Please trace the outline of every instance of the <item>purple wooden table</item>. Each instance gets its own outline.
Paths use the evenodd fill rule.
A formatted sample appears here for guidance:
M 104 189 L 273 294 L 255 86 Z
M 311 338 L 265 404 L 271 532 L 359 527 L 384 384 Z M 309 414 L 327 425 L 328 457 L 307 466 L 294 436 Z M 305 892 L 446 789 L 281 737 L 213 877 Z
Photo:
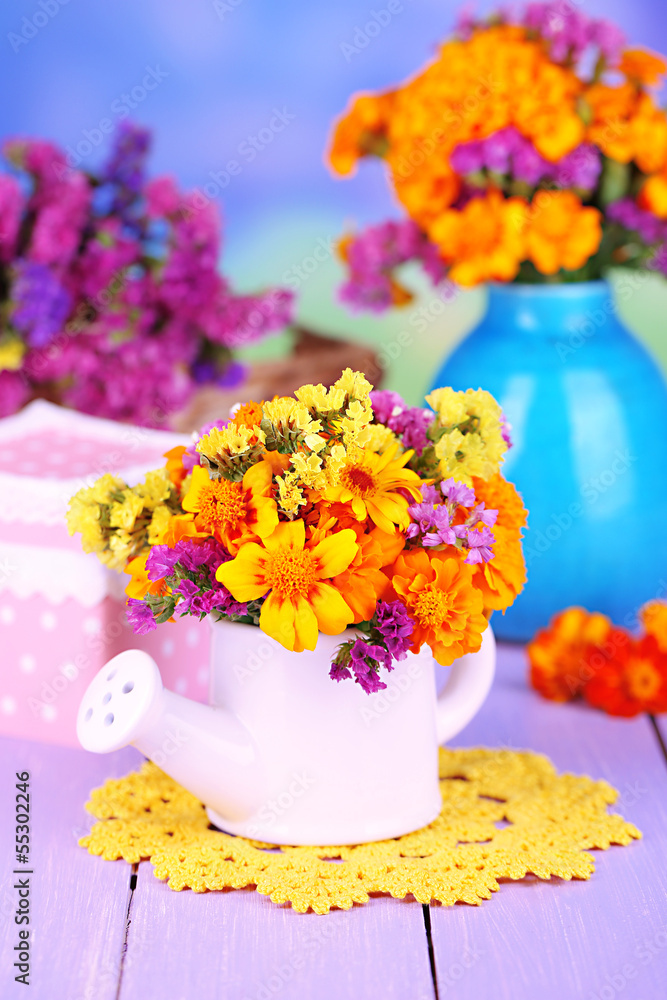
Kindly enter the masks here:
M 621 812 L 643 830 L 645 840 L 596 854 L 597 870 L 590 882 L 508 882 L 483 906 L 423 907 L 414 902 L 375 898 L 368 905 L 320 917 L 277 906 L 252 891 L 197 894 L 172 892 L 154 878 L 147 862 L 132 870 L 123 863 L 89 857 L 75 842 L 93 822 L 82 808 L 90 788 L 110 776 L 120 776 L 138 763 L 140 755 L 131 749 L 103 757 L 26 742 L 0 740 L 3 780 L 0 855 L 3 863 L 0 998 L 30 997 L 36 1000 L 285 1000 L 368 1000 L 372 998 L 486 1000 L 579 1000 L 666 1000 L 667 988 L 667 760 L 659 729 L 667 739 L 667 725 L 646 719 L 614 720 L 581 706 L 560 706 L 545 702 L 526 687 L 524 652 L 507 646 L 500 651 L 498 678 L 487 704 L 455 744 L 526 748 L 547 753 L 559 769 L 606 778 L 622 792 Z M 32 887 L 31 986 L 28 993 L 14 979 L 16 889 L 12 889 L 13 852 L 14 771 L 31 771 L 33 866 Z

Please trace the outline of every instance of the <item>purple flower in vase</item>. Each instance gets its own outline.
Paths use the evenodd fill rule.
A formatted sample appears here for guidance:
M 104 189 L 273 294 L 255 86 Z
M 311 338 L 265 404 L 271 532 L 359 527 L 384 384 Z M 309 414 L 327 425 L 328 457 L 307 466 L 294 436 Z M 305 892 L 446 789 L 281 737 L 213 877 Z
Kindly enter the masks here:
M 404 660 L 411 645 L 411 638 L 414 628 L 414 623 L 401 601 L 397 600 L 393 602 L 378 601 L 374 621 L 375 628 L 382 636 L 387 649 L 394 660 Z
M 596 147 L 584 142 L 555 164 L 552 174 L 555 183 L 562 187 L 572 187 L 587 191 L 591 191 L 596 185 L 600 175 L 602 167 L 600 154 Z
M 144 601 L 136 599 L 128 599 L 126 607 L 126 616 L 135 634 L 140 635 L 147 634 L 157 628 L 157 624 L 153 615 L 152 609 Z
M 486 525 L 482 524 L 479 528 L 475 527 L 467 529 L 466 536 L 467 545 L 469 550 L 465 562 L 469 564 L 476 564 L 489 561 L 493 558 L 493 551 L 491 547 L 495 541 L 495 537 Z
M 146 570 L 149 580 L 156 582 L 171 576 L 180 557 L 177 548 L 172 548 L 166 545 L 155 545 L 151 549 L 146 561 Z

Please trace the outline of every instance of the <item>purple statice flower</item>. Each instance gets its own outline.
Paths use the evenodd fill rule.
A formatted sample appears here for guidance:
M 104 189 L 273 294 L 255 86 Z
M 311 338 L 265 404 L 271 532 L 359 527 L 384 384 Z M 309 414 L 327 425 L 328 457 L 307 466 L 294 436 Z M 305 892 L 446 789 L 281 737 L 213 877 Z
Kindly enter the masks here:
M 7 175 L 0 175 L 0 261 L 4 263 L 9 262 L 13 257 L 15 252 L 25 200 L 18 181 L 14 178 Z
M 346 249 L 346 258 L 349 270 L 349 277 L 340 290 L 340 298 L 353 308 L 383 311 L 394 304 L 396 287 L 393 278 L 393 273 L 397 267 L 412 260 L 420 262 L 433 282 L 436 283 L 443 279 L 446 271 L 436 248 L 412 220 L 407 219 L 399 222 L 391 221 L 369 227 L 350 240 Z
M 407 538 L 419 538 L 422 545 L 426 547 L 432 547 L 445 544 L 455 544 L 456 536 L 455 530 L 451 525 L 451 512 L 445 504 L 422 503 L 408 506 L 408 512 L 412 520 L 407 530 Z
M 456 172 L 463 176 L 477 173 L 484 167 L 484 141 L 473 140 L 467 142 L 461 143 L 455 147 L 450 156 L 450 164 Z
M 156 629 L 157 625 L 151 608 L 148 604 L 141 600 L 132 598 L 127 601 L 126 610 L 126 616 L 128 621 L 132 627 L 134 633 L 138 635 L 144 635 Z
M 241 385 L 244 381 L 248 373 L 248 366 L 236 360 L 231 360 L 225 367 L 221 373 L 218 373 L 214 380 L 216 385 L 221 388 L 232 389 Z
M 589 22 L 588 35 L 590 44 L 596 47 L 608 66 L 613 67 L 619 63 L 622 52 L 626 44 L 625 34 L 614 24 L 606 19 L 597 19 Z
M 504 414 L 501 414 L 501 435 L 509 450 L 513 445 L 511 437 L 511 426 L 507 420 Z
M 181 546 L 179 557 L 179 563 L 188 572 L 195 572 L 205 565 L 213 578 L 220 565 L 228 561 L 231 557 L 223 545 L 213 538 L 209 538 L 202 542 L 194 543 L 190 540 L 183 539 L 177 543 L 177 549 Z
M 30 392 L 29 384 L 20 373 L 6 370 L 1 370 L 0 375 L 0 418 L 11 415 L 21 408 L 28 399 Z
M 642 209 L 630 198 L 624 198 L 610 204 L 607 209 L 608 218 L 616 222 L 629 231 L 637 233 L 644 243 L 651 245 L 664 240 L 667 236 L 667 226 L 651 212 Z
M 389 422 L 393 416 L 400 415 L 408 406 L 398 392 L 387 390 L 373 390 L 370 395 L 375 421 L 389 426 Z
M 469 564 L 476 564 L 489 561 L 493 558 L 493 551 L 491 547 L 495 541 L 495 537 L 486 525 L 482 525 L 479 529 L 475 527 L 467 529 L 466 538 L 467 546 L 469 551 L 466 557 L 465 562 Z
M 392 670 L 391 659 L 386 649 L 378 645 L 369 643 L 359 637 L 351 646 L 349 656 L 349 664 L 356 680 L 366 693 L 372 693 L 386 688 L 388 686 L 380 679 L 379 670 L 381 664 Z
M 241 616 L 247 614 L 247 604 L 235 601 L 227 589 L 219 585 L 211 589 L 203 589 L 200 585 L 189 579 L 182 579 L 173 591 L 182 596 L 175 609 L 182 614 L 188 613 L 199 616 L 209 614 L 216 611 L 226 615 L 236 615 Z
M 156 545 L 152 547 L 146 561 L 146 570 L 149 580 L 156 582 L 171 576 L 174 572 L 176 564 L 181 556 L 177 547 L 183 543 L 179 542 L 176 547 L 172 548 L 166 545 Z
M 371 393 L 371 401 L 376 422 L 384 424 L 398 436 L 402 439 L 402 443 L 406 449 L 413 449 L 419 458 L 428 443 L 427 431 L 434 419 L 433 413 L 428 409 L 417 407 L 409 407 L 398 393 L 387 390 L 376 390 Z
M 498 130 L 487 137 L 483 143 L 483 162 L 487 170 L 497 173 L 506 174 L 510 172 L 514 155 L 522 145 L 523 138 L 516 128 L 509 126 Z
M 465 484 L 451 477 L 440 482 L 440 490 L 442 494 L 450 503 L 469 508 L 473 506 L 475 502 L 475 494 L 473 489 Z
M 572 187 L 587 191 L 593 190 L 597 184 L 602 168 L 601 157 L 597 148 L 590 143 L 583 143 L 555 164 L 552 170 L 552 177 L 556 184 L 565 188 Z
M 392 602 L 379 601 L 377 605 L 374 620 L 374 626 L 383 637 L 384 643 L 393 660 L 404 660 L 411 645 L 411 638 L 414 628 L 414 622 L 409 616 L 405 607 L 401 601 L 397 600 Z
M 137 220 L 135 209 L 145 183 L 146 160 L 151 146 L 151 134 L 148 130 L 127 122 L 122 122 L 119 126 L 109 158 L 102 169 L 101 180 L 111 188 L 111 202 L 110 211 L 124 222 L 134 227 Z
M 45 347 L 62 328 L 70 311 L 72 302 L 71 297 L 51 269 L 44 264 L 22 260 L 16 264 L 16 275 L 12 292 L 14 300 L 12 315 L 13 324 L 24 336 L 31 347 L 40 348 Z
M 549 175 L 553 168 L 553 164 L 546 160 L 537 150 L 531 141 L 521 135 L 521 141 L 517 143 L 512 159 L 512 173 L 515 179 L 534 186 L 538 184 Z
M 331 665 L 329 673 L 330 678 L 339 682 L 343 680 L 352 678 L 352 674 L 348 667 L 341 662 L 335 661 Z

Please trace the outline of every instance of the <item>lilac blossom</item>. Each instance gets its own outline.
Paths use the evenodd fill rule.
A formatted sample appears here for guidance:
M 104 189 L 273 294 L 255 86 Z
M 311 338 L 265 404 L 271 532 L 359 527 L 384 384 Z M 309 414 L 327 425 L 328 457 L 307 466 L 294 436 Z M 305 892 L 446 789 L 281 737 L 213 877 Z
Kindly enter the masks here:
M 494 509 L 487 509 L 484 502 L 475 505 L 475 492 L 465 484 L 450 478 L 441 482 L 439 487 L 428 484 L 422 487 L 422 502 L 411 505 L 407 510 L 412 520 L 407 530 L 407 538 L 427 548 L 450 545 L 469 550 L 465 561 L 470 564 L 488 561 L 493 558 L 492 545 L 496 539 L 490 529 L 496 522 L 498 511 Z M 454 524 L 454 520 L 461 509 L 467 512 L 465 521 Z

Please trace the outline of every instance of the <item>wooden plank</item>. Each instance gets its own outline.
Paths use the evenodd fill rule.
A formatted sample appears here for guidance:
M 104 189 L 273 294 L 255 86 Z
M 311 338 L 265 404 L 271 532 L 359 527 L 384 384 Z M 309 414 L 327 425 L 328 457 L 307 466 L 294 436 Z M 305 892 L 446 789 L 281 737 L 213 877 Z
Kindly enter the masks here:
M 155 879 L 148 863 L 141 863 L 134 900 L 120 1000 L 144 1000 L 148 996 L 204 1000 L 268 1000 L 277 995 L 283 1000 L 353 1000 L 382 998 L 386 1000 L 434 1000 L 422 907 L 415 903 L 375 897 L 367 905 L 322 916 L 295 913 L 290 907 L 278 906 L 251 890 L 243 890 L 197 894 L 186 890 L 177 894 Z
M 0 758 L 3 764 L 0 845 L 3 872 L 0 905 L 2 920 L 0 927 L 0 996 L 6 1000 L 30 995 L 35 1000 L 115 1000 L 124 938 L 130 867 L 90 857 L 77 843 L 95 821 L 83 808 L 91 788 L 102 783 L 107 777 L 120 776 L 136 766 L 140 755 L 131 749 L 103 757 L 76 750 L 24 741 L 0 739 Z M 30 951 L 32 956 L 29 993 L 15 978 L 13 945 L 18 944 L 18 927 L 13 923 L 18 893 L 14 888 L 13 868 L 26 868 L 35 872 L 30 877 L 31 896 Z M 30 771 L 31 865 L 25 866 L 15 863 L 15 772 Z
M 596 872 L 589 882 L 507 883 L 482 907 L 430 907 L 435 958 L 440 997 L 474 1000 L 493 996 L 495 1000 L 570 1000 L 612 1000 L 618 995 L 639 1000 L 664 1000 L 667 975 L 667 877 L 664 860 L 667 850 L 667 769 L 648 718 L 629 720 L 613 719 L 582 704 L 563 705 L 546 702 L 527 686 L 525 655 L 520 647 L 500 647 L 498 679 L 486 704 L 467 729 L 453 741 L 456 746 L 480 745 L 530 749 L 548 754 L 558 769 L 608 779 L 623 795 L 618 810 L 643 831 L 644 839 L 627 847 L 612 847 L 608 852 L 595 852 Z

